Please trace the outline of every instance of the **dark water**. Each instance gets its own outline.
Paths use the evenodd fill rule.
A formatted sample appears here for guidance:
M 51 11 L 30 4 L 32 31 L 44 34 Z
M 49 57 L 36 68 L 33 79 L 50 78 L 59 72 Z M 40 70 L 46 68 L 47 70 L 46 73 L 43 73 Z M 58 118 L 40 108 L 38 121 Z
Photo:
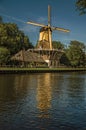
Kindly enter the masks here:
M 86 130 L 86 74 L 85 72 L 81 73 L 75 72 L 77 73 L 51 73 L 37 74 L 17 75 L 0 75 L 0 130 Z

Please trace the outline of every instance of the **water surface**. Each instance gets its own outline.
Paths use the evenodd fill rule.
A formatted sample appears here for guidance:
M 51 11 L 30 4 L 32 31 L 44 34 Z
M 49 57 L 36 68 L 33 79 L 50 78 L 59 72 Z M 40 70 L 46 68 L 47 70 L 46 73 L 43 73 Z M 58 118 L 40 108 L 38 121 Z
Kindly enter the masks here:
M 0 75 L 0 130 L 86 130 L 86 73 L 84 72 L 72 72 L 70 73 L 42 73 L 19 75 L 14 74 L 4 75 Z

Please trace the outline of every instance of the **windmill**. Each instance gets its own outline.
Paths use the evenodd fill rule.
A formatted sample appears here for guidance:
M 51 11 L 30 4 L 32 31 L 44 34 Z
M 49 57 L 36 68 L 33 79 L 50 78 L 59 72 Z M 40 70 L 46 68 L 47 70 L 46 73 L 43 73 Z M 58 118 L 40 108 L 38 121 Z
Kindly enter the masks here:
M 33 55 L 36 53 L 38 53 L 40 56 L 45 62 L 46 64 L 47 62 L 48 67 L 58 67 L 60 64 L 60 59 L 62 55 L 64 52 L 63 50 L 53 49 L 52 42 L 52 31 L 57 30 L 57 31 L 68 32 L 66 33 L 70 32 L 70 30 L 62 28 L 51 26 L 51 8 L 49 4 L 48 7 L 48 25 L 46 25 L 38 23 L 31 21 L 27 22 L 27 24 L 31 24 L 32 25 L 41 27 L 39 35 L 39 40 L 37 44 L 37 47 L 34 49 L 29 49 L 28 51 L 33 53 Z
M 41 27 L 39 36 L 39 40 L 38 43 L 37 48 L 48 49 L 52 50 L 53 49 L 52 44 L 52 31 L 57 30 L 58 31 L 67 32 L 71 32 L 67 29 L 57 27 L 51 26 L 51 8 L 49 4 L 48 6 L 48 25 L 46 25 L 34 22 L 30 21 L 26 23 L 29 24 L 31 24 L 32 25 Z

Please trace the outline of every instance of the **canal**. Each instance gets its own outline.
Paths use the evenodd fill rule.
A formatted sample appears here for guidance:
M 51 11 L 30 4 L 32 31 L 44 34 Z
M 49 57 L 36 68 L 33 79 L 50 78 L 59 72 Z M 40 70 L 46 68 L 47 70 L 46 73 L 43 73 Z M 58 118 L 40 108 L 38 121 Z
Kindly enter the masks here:
M 64 73 L 45 73 L 25 74 L 10 74 L 0 75 L 0 130 L 86 130 L 86 72 L 68 72 Z

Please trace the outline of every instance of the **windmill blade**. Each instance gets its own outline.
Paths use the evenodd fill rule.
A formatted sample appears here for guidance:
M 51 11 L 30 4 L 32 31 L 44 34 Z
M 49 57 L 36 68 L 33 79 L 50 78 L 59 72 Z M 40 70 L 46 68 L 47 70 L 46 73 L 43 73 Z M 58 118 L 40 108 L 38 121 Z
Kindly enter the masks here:
M 27 22 L 27 24 L 31 24 L 35 26 L 46 27 L 48 27 L 46 25 L 34 22 L 30 21 L 32 22 Z
M 48 6 L 48 27 L 52 26 L 51 25 L 51 8 L 49 4 Z
M 64 32 L 70 32 L 70 30 L 62 28 L 56 27 L 51 27 L 52 30 L 56 30 Z

